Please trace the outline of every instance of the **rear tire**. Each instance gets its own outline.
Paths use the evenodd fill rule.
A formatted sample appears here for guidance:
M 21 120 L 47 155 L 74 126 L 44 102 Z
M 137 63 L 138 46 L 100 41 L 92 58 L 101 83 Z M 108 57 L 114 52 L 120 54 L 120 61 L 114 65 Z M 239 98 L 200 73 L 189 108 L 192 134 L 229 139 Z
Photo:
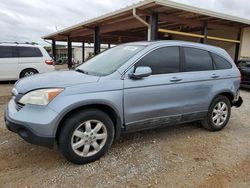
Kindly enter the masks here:
M 220 95 L 214 99 L 211 104 L 208 111 L 206 119 L 202 121 L 202 124 L 205 129 L 212 131 L 218 131 L 224 128 L 227 124 L 230 118 L 231 112 L 231 104 L 228 98 L 222 95 Z
M 20 74 L 20 78 L 31 76 L 38 73 L 38 71 L 34 69 L 30 68 L 23 70 Z
M 62 130 L 60 131 L 58 141 L 60 150 L 67 160 L 73 163 L 78 164 L 83 164 L 95 161 L 105 154 L 112 144 L 113 142 L 115 132 L 113 123 L 109 116 L 105 113 L 99 110 L 95 109 L 91 109 L 87 110 L 84 110 L 76 113 L 69 117 L 63 122 L 62 126 Z

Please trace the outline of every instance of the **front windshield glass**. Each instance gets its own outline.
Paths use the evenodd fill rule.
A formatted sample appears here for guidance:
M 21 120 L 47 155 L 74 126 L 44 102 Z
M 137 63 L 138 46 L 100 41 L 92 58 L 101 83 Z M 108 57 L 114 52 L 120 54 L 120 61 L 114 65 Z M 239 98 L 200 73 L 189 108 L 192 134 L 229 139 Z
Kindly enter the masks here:
M 91 75 L 102 76 L 108 75 L 114 72 L 115 71 L 127 61 L 137 53 L 144 48 L 144 46 L 140 46 L 130 45 L 126 46 L 122 45 L 110 49 L 105 51 L 89 60 L 84 63 L 76 68 L 76 70 L 79 69 L 84 72 Z

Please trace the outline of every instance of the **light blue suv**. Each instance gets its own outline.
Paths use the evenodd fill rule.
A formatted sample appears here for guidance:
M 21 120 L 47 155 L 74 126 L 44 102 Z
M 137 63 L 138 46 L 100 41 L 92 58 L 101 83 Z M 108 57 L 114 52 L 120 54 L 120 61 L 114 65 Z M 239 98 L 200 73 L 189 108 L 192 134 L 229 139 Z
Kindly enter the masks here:
M 229 120 L 232 106 L 239 107 L 243 102 L 239 95 L 240 73 L 236 66 L 226 51 L 220 48 L 202 44 L 177 41 L 158 41 L 156 42 L 140 42 L 124 44 L 105 51 L 71 71 L 57 72 L 36 75 L 22 79 L 16 83 L 12 91 L 13 96 L 5 111 L 5 121 L 8 129 L 19 134 L 22 138 L 30 143 L 52 147 L 56 142 L 63 154 L 68 160 L 74 163 L 81 164 L 94 161 L 103 155 L 108 149 L 115 139 L 119 138 L 121 133 L 161 127 L 196 121 L 200 121 L 207 130 L 218 131 L 225 127 Z

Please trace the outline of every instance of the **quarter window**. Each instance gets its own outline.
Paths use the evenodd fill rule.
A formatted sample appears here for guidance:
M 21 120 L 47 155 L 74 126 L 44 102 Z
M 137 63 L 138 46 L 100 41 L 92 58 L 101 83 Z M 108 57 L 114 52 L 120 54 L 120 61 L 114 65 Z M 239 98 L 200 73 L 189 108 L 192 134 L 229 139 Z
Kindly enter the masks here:
M 187 72 L 194 71 L 201 71 L 212 70 L 213 68 L 213 64 L 212 59 L 208 51 L 203 50 L 199 49 L 186 47 L 185 49 L 184 47 L 185 60 L 186 66 L 186 70 Z
M 179 72 L 180 62 L 179 51 L 179 47 L 165 47 L 157 49 L 143 57 L 136 65 L 136 67 L 141 66 L 149 66 L 152 70 L 152 74 L 161 74 L 174 73 Z
M 39 48 L 33 47 L 18 47 L 19 57 L 42 57 L 42 54 Z
M 212 53 L 211 52 L 216 68 L 217 69 L 228 69 L 232 68 L 231 62 L 230 64 L 227 60 L 226 60 L 220 56 L 216 54 Z
M 0 46 L 0 58 L 11 58 L 16 57 L 14 53 L 14 47 L 10 46 Z

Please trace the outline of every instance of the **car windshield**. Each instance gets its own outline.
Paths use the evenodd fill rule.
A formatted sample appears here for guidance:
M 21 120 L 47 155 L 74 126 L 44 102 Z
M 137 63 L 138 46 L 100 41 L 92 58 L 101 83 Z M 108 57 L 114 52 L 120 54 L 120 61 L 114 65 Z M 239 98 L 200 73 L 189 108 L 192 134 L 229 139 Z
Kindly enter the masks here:
M 98 55 L 87 61 L 83 64 L 77 67 L 76 70 L 86 73 L 91 75 L 102 76 L 108 75 L 114 72 L 132 57 L 144 48 L 146 46 L 132 45 L 123 45 L 115 47 L 105 51 Z
M 241 68 L 248 68 L 246 67 L 250 68 L 250 61 L 241 61 L 240 63 L 239 61 L 238 67 Z

